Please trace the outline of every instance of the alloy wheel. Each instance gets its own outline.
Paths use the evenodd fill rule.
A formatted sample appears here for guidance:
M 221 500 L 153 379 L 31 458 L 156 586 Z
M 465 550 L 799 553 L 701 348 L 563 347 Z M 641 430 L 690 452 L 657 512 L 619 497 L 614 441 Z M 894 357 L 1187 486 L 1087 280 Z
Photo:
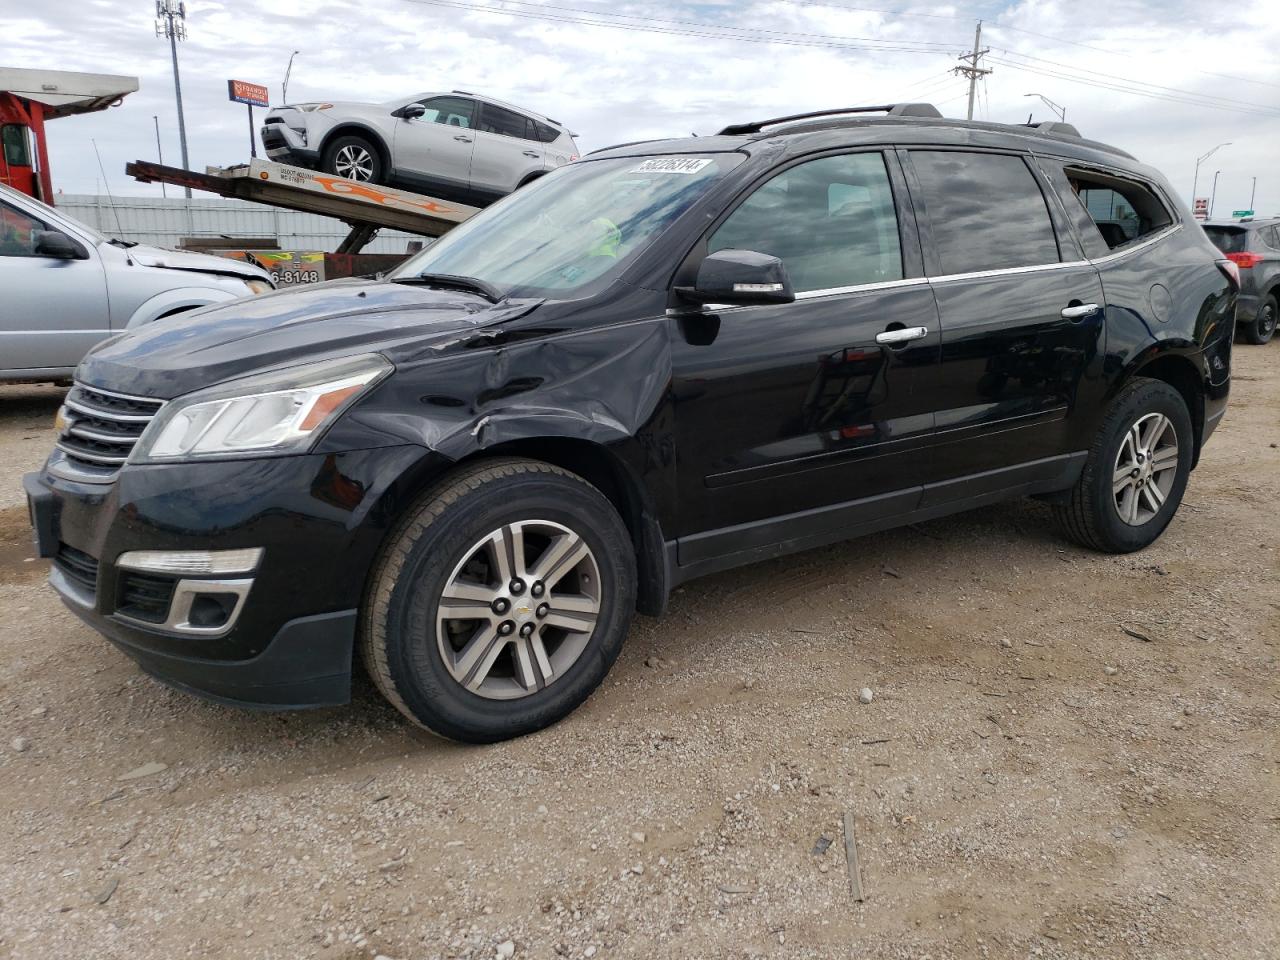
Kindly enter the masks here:
M 355 144 L 348 144 L 337 151 L 334 160 L 334 168 L 337 175 L 349 179 L 368 182 L 372 180 L 374 169 L 374 159 L 368 149 Z
M 1128 430 L 1117 454 L 1113 472 L 1113 494 L 1116 511 L 1124 522 L 1134 527 L 1148 522 L 1157 514 L 1167 498 L 1176 480 L 1179 458 L 1178 437 L 1170 419 L 1161 413 L 1150 413 L 1137 420 Z
M 580 535 L 558 523 L 542 520 L 527 520 L 506 524 L 470 546 L 449 576 L 438 605 L 436 632 L 440 655 L 451 676 L 468 691 L 490 699 L 514 699 L 535 694 L 563 676 L 583 654 L 595 630 L 601 603 L 599 568 L 591 549 Z

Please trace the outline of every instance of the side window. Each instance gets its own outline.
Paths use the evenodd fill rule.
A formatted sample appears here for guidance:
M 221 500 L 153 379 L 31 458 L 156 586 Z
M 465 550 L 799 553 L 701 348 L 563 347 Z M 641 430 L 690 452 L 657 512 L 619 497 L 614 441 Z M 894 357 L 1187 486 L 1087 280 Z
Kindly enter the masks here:
M 911 158 L 919 183 L 942 273 L 946 275 L 1055 263 L 1061 260 L 1045 195 L 1024 160 L 1018 156 L 947 151 L 912 151 Z
M 1272 226 L 1262 232 L 1265 243 L 1274 250 L 1280 250 L 1280 226 Z
M 883 156 L 879 153 L 860 153 L 821 158 L 792 167 L 759 186 L 720 226 L 708 241 L 708 252 L 729 249 L 753 250 L 779 257 L 786 264 L 797 292 L 828 289 L 901 279 L 904 273 L 895 207 Z
M 26 127 L 18 124 L 0 125 L 0 144 L 2 144 L 4 161 L 9 165 L 28 167 L 32 166 Z
M 427 112 L 420 118 L 422 122 L 431 122 L 451 126 L 470 128 L 474 127 L 475 102 L 469 99 L 457 97 L 435 97 L 421 101 Z
M 1167 209 L 1152 190 L 1139 182 L 1110 177 L 1098 172 L 1067 167 L 1064 171 L 1070 187 L 1110 251 L 1169 226 L 1173 220 Z
M 45 230 L 46 224 L 9 205 L 0 201 L 0 257 L 33 257 L 37 255 L 35 251 L 35 241 L 37 232 Z
M 479 128 L 482 132 L 492 133 L 515 138 L 528 139 L 530 121 L 524 115 L 490 104 L 483 104 L 481 110 L 481 120 Z
M 543 143 L 551 143 L 558 139 L 560 135 L 560 131 L 549 125 L 538 122 L 534 122 L 534 126 L 536 134 L 536 139 Z

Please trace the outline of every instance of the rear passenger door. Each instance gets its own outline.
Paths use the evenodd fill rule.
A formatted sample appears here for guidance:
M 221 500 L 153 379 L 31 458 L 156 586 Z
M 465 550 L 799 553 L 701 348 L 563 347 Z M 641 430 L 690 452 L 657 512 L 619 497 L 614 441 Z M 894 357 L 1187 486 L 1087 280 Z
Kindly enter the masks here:
M 1074 449 L 1069 420 L 1078 406 L 1078 393 L 1085 376 L 1101 359 L 1104 344 L 1103 293 L 1097 270 L 1083 258 L 1058 203 L 1024 154 L 919 148 L 903 152 L 923 241 L 926 268 L 938 307 L 942 336 L 941 375 L 931 382 L 939 392 L 932 400 L 938 433 L 921 505 L 927 507 L 1050 481 L 1072 468 Z
M 498 197 L 511 192 L 531 174 L 544 170 L 544 146 L 537 138 L 535 122 L 521 113 L 486 103 L 480 103 L 480 119 L 476 135 L 476 146 L 472 164 L 472 189 Z

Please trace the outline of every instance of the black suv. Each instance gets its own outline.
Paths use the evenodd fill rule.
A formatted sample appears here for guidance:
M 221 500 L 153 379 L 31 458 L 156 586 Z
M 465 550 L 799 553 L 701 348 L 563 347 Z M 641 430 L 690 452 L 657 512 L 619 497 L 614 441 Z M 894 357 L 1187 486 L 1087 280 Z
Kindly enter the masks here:
M 339 281 L 183 314 L 104 343 L 85 358 L 59 417 L 59 440 L 43 471 L 25 478 L 40 554 L 54 558 L 50 581 L 69 607 L 159 679 L 217 700 L 284 709 L 347 702 L 356 653 L 379 688 L 408 718 L 448 738 L 479 743 L 534 731 L 568 714 L 596 688 L 619 653 L 634 611 L 660 615 L 672 588 L 691 577 L 1027 494 L 1049 500 L 1072 538 L 1100 551 L 1134 551 L 1152 542 L 1171 520 L 1202 447 L 1227 405 L 1236 277 L 1157 172 L 1062 125 L 1024 127 L 945 120 L 929 105 L 898 105 L 730 126 L 718 136 L 620 145 L 558 170 L 480 213 L 383 279 Z
M 1237 321 L 1239 329 L 1250 343 L 1260 345 L 1268 343 L 1276 331 L 1280 310 L 1280 218 L 1263 219 L 1203 224 L 1203 228 L 1212 241 L 1240 270 L 1240 290 L 1238 296 Z

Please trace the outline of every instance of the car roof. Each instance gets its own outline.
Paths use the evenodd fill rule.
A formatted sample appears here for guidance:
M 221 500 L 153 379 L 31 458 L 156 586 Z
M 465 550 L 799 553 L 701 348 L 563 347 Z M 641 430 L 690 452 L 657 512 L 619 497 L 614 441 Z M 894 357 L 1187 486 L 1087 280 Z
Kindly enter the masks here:
M 1229 220 L 1207 221 L 1201 225 L 1206 228 L 1210 227 L 1222 229 L 1232 229 L 1240 231 L 1245 231 L 1252 228 L 1269 226 L 1280 223 L 1280 217 L 1257 217 L 1243 220 Z
M 752 124 L 733 125 L 713 136 L 643 141 L 617 145 L 592 152 L 591 157 L 743 151 L 750 154 L 780 146 L 792 153 L 845 145 L 913 145 L 966 146 L 1030 150 L 1082 163 L 1094 163 L 1133 172 L 1151 178 L 1160 178 L 1159 174 L 1119 148 L 1083 138 L 1069 125 L 1050 123 L 1031 126 L 903 114 L 883 116 L 846 115 L 835 110 L 827 115 Z

